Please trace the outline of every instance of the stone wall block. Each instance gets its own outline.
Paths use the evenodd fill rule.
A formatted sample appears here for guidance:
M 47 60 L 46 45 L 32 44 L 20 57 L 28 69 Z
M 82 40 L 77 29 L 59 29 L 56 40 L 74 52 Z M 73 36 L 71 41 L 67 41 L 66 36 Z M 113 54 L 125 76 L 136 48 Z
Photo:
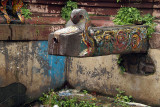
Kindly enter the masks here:
M 154 33 L 153 33 L 151 38 L 149 40 L 150 48 L 155 49 L 160 49 L 160 33 L 156 32 Z

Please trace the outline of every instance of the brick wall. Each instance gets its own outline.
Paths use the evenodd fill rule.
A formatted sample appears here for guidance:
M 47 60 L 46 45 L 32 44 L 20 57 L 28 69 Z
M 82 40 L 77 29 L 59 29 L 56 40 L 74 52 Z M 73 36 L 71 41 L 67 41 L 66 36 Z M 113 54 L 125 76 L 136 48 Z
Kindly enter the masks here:
M 91 16 L 91 19 L 93 20 L 103 20 L 103 24 L 105 20 L 109 20 L 113 19 L 107 16 L 116 15 L 118 10 L 121 6 L 134 7 L 135 7 L 141 10 L 143 15 L 148 13 L 152 14 L 157 17 L 160 17 L 159 10 L 160 12 L 160 7 L 159 0 L 130 0 L 130 2 L 126 2 L 129 0 L 122 0 L 122 2 L 118 3 L 117 4 L 116 0 L 75 0 L 78 2 L 78 6 L 79 8 L 83 8 L 87 10 L 89 14 L 93 14 L 95 16 Z M 60 11 L 61 13 L 61 8 L 64 7 L 64 6 L 67 1 L 68 0 L 44 0 L 24 0 L 25 3 L 28 4 L 28 8 L 32 10 L 31 11 L 33 14 L 33 19 L 32 24 L 36 23 L 37 24 L 65 24 L 65 21 L 61 18 Z M 43 20 L 45 21 L 38 21 L 40 20 L 44 19 Z M 27 23 L 31 23 L 29 20 Z M 39 16 L 39 18 L 36 17 Z
M 112 26 L 114 25 L 112 21 L 112 19 L 115 17 L 110 17 L 116 15 L 118 10 L 121 6 L 134 7 L 135 7 L 141 10 L 142 14 L 146 14 L 148 13 L 152 14 L 156 18 L 155 22 L 157 23 L 156 31 L 155 35 L 159 35 L 160 37 L 160 0 L 131 0 L 128 2 L 129 0 L 121 0 L 121 2 L 119 3 L 115 2 L 118 0 L 74 0 L 72 1 L 77 1 L 78 5 L 78 8 L 83 8 L 87 10 L 89 14 L 92 14 L 92 16 L 90 16 L 91 21 L 94 26 Z M 49 25 L 54 26 L 53 29 L 54 30 L 50 29 L 51 30 L 49 31 L 54 31 L 63 27 L 65 23 L 66 23 L 64 19 L 61 18 L 61 14 L 60 14 L 62 6 L 63 8 L 68 0 L 24 0 L 25 3 L 28 4 L 28 8 L 30 9 L 33 14 L 32 16 L 32 20 L 30 19 L 26 20 L 25 22 L 29 24 Z M 160 43 L 159 40 L 158 43 Z

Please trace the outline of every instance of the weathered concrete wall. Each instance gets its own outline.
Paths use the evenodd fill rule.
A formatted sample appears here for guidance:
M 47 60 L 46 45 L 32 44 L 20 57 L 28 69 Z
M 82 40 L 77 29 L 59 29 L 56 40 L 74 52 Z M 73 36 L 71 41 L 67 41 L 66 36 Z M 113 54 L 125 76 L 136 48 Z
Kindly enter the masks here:
M 23 84 L 27 89 L 27 90 L 26 94 L 31 98 L 35 98 L 40 96 L 43 92 L 47 92 L 50 89 L 54 89 L 59 87 L 62 86 L 65 81 L 65 65 L 66 57 L 60 56 L 54 56 L 48 55 L 48 42 L 46 41 L 0 41 L 0 87 L 4 87 L 12 83 L 19 82 Z
M 120 69 L 117 63 L 118 57 L 118 55 L 112 55 L 95 57 L 83 58 L 77 58 L 71 57 L 66 60 L 68 61 L 67 78 L 68 82 L 74 87 L 80 89 L 87 89 L 87 90 L 99 92 L 105 94 L 112 95 L 116 95 L 118 92 L 114 89 L 119 88 L 125 91 L 127 95 L 131 95 L 137 100 L 141 102 L 146 103 L 153 105 L 160 105 L 160 90 L 159 92 L 160 86 L 160 50 L 158 49 L 149 49 L 148 53 L 154 61 L 156 67 L 156 71 L 153 75 L 145 76 L 127 73 L 121 74 Z

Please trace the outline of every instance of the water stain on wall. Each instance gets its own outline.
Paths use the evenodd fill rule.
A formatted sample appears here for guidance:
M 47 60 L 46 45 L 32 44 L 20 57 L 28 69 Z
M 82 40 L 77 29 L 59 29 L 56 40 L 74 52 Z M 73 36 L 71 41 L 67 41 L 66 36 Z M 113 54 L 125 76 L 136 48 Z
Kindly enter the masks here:
M 41 95 L 43 92 L 47 92 L 48 90 L 52 88 L 53 89 L 59 87 L 64 84 L 65 78 L 65 65 L 66 57 L 60 56 L 48 55 L 48 42 L 46 41 L 13 41 L 15 42 L 7 41 L 3 41 L 5 42 L 0 42 L 0 55 L 1 59 L 0 64 L 0 71 L 1 69 L 0 75 L 1 79 L 0 86 L 5 86 L 10 84 L 14 82 L 19 82 L 24 84 L 27 88 L 27 95 L 34 98 Z

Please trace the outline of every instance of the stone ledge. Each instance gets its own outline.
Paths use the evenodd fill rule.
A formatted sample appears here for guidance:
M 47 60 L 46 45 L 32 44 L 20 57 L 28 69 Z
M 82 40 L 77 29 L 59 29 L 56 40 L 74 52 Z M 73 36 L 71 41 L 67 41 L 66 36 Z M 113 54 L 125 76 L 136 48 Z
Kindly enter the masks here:
M 150 48 L 153 49 L 160 49 L 160 33 L 158 32 L 156 32 L 152 34 L 152 36 L 149 40 Z
M 62 24 L 58 23 L 60 24 L 52 24 L 48 25 L 49 22 L 44 22 L 40 23 L 40 21 L 36 23 L 37 22 L 33 20 L 31 21 L 30 22 L 28 18 L 28 22 L 26 20 L 26 23 L 29 23 L 27 24 L 0 24 L 0 40 L 48 40 L 48 36 L 50 33 L 55 31 L 64 27 L 64 23 Z M 91 22 L 93 25 L 94 26 L 114 26 L 114 23 L 110 20 L 91 20 Z M 45 25 L 36 25 L 38 24 L 47 24 Z M 39 20 L 41 20 L 40 17 Z
M 48 36 L 51 32 L 55 31 L 64 27 L 64 25 L 35 25 L 23 24 L 25 25 L 19 24 L 0 24 L 0 40 L 48 40 Z
M 0 40 L 10 40 L 11 38 L 11 32 L 10 28 L 7 24 L 2 26 L 0 24 Z

